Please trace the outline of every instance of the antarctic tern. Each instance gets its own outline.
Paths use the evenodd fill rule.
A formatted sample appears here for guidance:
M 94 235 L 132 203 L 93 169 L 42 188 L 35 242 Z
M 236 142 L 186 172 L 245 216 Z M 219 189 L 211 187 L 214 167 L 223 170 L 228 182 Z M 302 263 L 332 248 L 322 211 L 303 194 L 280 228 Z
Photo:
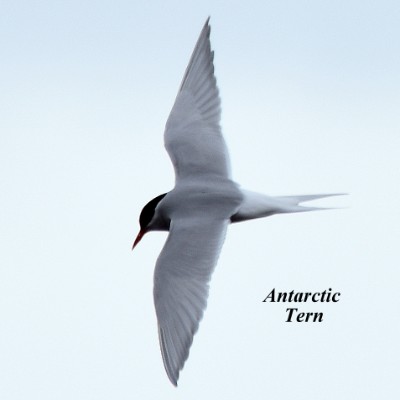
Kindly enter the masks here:
M 211 48 L 209 19 L 207 19 L 192 54 L 166 125 L 164 136 L 165 146 L 175 170 L 175 187 L 169 192 L 158 196 L 145 205 L 140 214 L 140 231 L 133 244 L 133 249 L 146 233 L 152 231 L 169 231 L 169 235 L 156 263 L 154 277 L 154 299 L 162 357 L 167 374 L 171 382 L 176 386 L 180 373 L 189 354 L 189 350 L 206 306 L 210 279 L 218 258 L 229 224 L 281 213 L 292 213 L 316 210 L 321 208 L 300 206 L 301 202 L 337 195 L 327 194 L 273 197 L 241 189 L 238 184 L 231 180 L 229 154 L 220 127 L 220 98 L 214 74 L 213 55 Z

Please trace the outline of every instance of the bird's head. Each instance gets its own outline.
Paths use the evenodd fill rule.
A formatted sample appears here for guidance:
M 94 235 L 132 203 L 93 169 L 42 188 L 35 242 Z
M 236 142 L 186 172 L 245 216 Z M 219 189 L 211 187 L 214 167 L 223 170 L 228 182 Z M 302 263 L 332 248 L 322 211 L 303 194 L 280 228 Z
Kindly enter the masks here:
M 168 193 L 164 193 L 154 198 L 145 205 L 142 210 L 139 218 L 140 230 L 133 244 L 132 251 L 142 238 L 144 234 L 152 230 L 167 230 L 162 222 L 156 215 L 156 208 L 160 202 L 165 196 Z

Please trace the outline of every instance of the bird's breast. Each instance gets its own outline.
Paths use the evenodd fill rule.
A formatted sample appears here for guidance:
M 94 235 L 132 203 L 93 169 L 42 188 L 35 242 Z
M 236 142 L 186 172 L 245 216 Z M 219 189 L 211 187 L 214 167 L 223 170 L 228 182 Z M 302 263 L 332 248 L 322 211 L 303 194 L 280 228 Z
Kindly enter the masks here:
M 162 212 L 168 219 L 185 218 L 207 216 L 213 216 L 219 219 L 228 219 L 237 212 L 243 199 L 242 195 L 236 184 L 230 180 L 224 179 L 215 180 L 211 179 L 206 179 L 193 182 L 183 182 L 179 184 L 170 192 L 166 196 L 162 202 Z

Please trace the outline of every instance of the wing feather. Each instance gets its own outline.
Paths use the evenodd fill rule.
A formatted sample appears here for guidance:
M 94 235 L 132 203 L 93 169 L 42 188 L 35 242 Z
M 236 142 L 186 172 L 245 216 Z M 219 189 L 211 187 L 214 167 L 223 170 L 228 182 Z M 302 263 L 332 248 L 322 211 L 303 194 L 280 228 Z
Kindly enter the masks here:
M 222 220 L 193 218 L 195 219 L 184 219 L 172 222 L 169 235 L 165 245 L 157 261 L 154 276 L 154 300 L 158 323 L 160 345 L 165 368 L 168 376 L 173 384 L 177 385 L 179 373 L 188 357 L 194 335 L 197 331 L 206 306 L 211 276 L 216 264 L 225 237 L 228 221 Z
M 221 107 L 219 93 L 214 74 L 214 54 L 211 50 L 209 21 L 207 18 L 185 72 L 179 91 L 167 122 L 164 137 L 165 145 L 174 166 L 177 182 L 181 179 L 197 177 L 201 175 L 215 175 L 230 178 L 230 164 L 228 151 L 220 129 Z

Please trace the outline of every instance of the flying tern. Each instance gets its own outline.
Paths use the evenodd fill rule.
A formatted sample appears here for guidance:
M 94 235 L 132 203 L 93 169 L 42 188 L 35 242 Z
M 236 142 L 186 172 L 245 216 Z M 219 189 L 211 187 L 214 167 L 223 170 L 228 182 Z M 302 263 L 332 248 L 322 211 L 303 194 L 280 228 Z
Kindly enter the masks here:
M 169 380 L 176 386 L 180 373 L 188 356 L 194 335 L 197 331 L 206 306 L 210 279 L 218 258 L 229 224 L 284 213 L 292 213 L 316 210 L 321 208 L 300 206 L 302 202 L 340 194 L 325 194 L 275 197 L 241 189 L 231 178 L 229 155 L 220 127 L 221 110 L 219 93 L 216 83 L 210 40 L 210 26 L 208 18 L 199 37 L 187 67 L 174 104 L 166 124 L 164 136 L 165 147 L 171 159 L 175 172 L 175 186 L 170 192 L 159 195 L 146 204 L 139 215 L 140 231 L 133 244 L 132 250 L 148 231 L 169 231 L 169 235 L 156 263 L 154 275 L 154 299 L 162 357 Z

